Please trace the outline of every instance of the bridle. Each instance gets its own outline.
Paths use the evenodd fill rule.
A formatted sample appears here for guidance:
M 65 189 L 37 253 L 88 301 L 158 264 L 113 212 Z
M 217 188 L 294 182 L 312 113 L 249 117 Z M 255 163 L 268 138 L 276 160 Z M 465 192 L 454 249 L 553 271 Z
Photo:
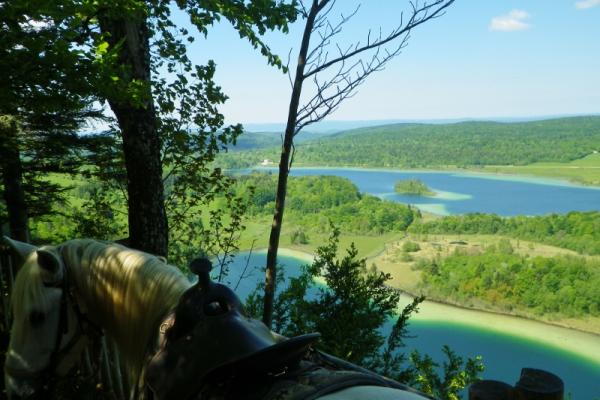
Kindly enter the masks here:
M 48 365 L 44 368 L 40 370 L 31 372 L 11 368 L 5 364 L 5 372 L 12 377 L 43 382 L 42 391 L 50 391 L 62 377 L 58 377 L 56 373 L 61 364 L 71 353 L 82 340 L 91 337 L 99 337 L 103 335 L 102 329 L 94 323 L 82 312 L 74 295 L 69 286 L 68 269 L 65 265 L 63 269 L 63 276 L 60 281 L 52 283 L 44 283 L 44 287 L 61 289 L 61 295 L 59 307 L 59 318 L 56 336 L 53 348 Z M 64 338 L 69 332 L 69 318 L 68 311 L 69 302 L 75 315 L 76 325 L 76 331 L 66 344 L 62 346 Z M 94 370 L 91 375 L 95 375 Z

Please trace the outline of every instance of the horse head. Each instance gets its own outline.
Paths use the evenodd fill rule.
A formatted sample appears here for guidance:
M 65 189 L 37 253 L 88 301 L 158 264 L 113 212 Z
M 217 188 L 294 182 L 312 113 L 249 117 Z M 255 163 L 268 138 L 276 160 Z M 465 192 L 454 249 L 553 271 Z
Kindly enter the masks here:
M 156 399 L 188 399 L 197 394 L 205 383 L 219 381 L 225 378 L 231 379 L 241 375 L 280 373 L 289 365 L 298 361 L 318 338 L 320 334 L 308 334 L 289 339 L 274 333 L 261 322 L 246 316 L 241 302 L 235 293 L 225 285 L 212 282 L 209 275 L 211 268 L 210 260 L 204 259 L 195 259 L 190 266 L 190 270 L 198 275 L 198 282 L 182 295 L 171 319 L 171 325 L 164 333 L 160 349 L 151 360 L 146 371 L 146 382 L 153 391 Z
M 75 363 L 74 351 L 79 347 L 78 339 L 77 318 L 73 306 L 67 299 L 67 270 L 61 258 L 53 247 L 37 247 L 4 237 L 5 242 L 11 246 L 23 263 L 16 276 L 11 295 L 12 322 L 10 339 L 5 359 L 5 387 L 10 399 L 31 399 L 41 397 L 49 382 L 48 378 L 53 374 L 64 375 Z

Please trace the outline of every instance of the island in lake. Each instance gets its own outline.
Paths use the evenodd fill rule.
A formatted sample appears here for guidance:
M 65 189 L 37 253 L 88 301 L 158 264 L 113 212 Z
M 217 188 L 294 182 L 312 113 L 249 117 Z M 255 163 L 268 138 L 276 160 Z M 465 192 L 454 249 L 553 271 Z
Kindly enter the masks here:
M 408 179 L 406 180 L 401 180 L 396 182 L 394 186 L 395 192 L 401 194 L 407 195 L 424 196 L 434 197 L 437 194 L 432 190 L 424 183 L 420 180 L 416 179 Z

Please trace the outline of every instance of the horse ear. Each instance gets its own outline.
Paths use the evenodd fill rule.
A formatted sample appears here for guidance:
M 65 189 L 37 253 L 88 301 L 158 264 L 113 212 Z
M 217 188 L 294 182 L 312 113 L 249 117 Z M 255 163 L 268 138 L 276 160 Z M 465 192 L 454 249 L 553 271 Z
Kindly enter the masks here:
M 14 240 L 6 236 L 3 236 L 3 242 L 10 247 L 19 260 L 19 264 L 23 264 L 26 258 L 31 254 L 37 250 L 37 247 L 27 243 Z
M 41 249 L 37 251 L 37 261 L 39 266 L 44 270 L 52 274 L 56 274 L 60 269 L 60 262 L 56 256 L 52 253 L 46 250 Z

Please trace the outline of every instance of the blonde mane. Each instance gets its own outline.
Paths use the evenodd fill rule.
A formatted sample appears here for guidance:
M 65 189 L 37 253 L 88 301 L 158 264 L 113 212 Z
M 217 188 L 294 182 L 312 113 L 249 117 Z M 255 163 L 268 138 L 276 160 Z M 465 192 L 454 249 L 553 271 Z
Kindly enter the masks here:
M 37 263 L 37 254 L 34 252 L 28 256 L 16 276 L 11 290 L 10 301 L 13 315 L 26 317 L 31 312 L 35 310 L 47 312 L 49 308 L 49 303 L 48 292 L 45 287 L 42 277 L 42 272 Z M 17 329 L 23 326 L 21 324 L 16 324 Z M 20 334 L 18 331 L 14 334 Z
M 107 335 L 114 339 L 128 368 L 132 384 L 138 383 L 161 322 L 176 305 L 183 292 L 191 285 L 179 270 L 154 256 L 113 243 L 109 244 L 87 239 L 78 239 L 63 243 L 57 248 L 68 269 L 70 285 L 75 291 L 75 295 L 80 306 L 90 319 L 105 329 Z

